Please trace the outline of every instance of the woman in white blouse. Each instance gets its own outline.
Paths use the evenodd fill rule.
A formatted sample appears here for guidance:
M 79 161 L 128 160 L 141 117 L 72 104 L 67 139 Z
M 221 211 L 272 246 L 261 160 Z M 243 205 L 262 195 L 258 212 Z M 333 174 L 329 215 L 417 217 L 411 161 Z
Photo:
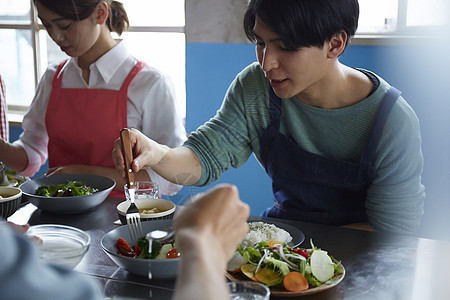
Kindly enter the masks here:
M 97 174 L 111 177 L 117 182 L 116 189 L 123 190 L 124 180 L 114 168 L 111 152 L 121 129 L 126 127 L 139 129 L 151 138 L 170 147 L 180 146 L 186 138 L 184 126 L 176 111 L 174 89 L 169 79 L 162 73 L 131 56 L 123 42 L 118 42 L 111 37 L 111 32 L 116 32 L 120 35 L 128 25 L 128 17 L 121 3 L 109 0 L 88 0 L 75 2 L 71 0 L 35 0 L 38 15 L 50 36 L 71 59 L 49 66 L 39 83 L 35 97 L 23 121 L 22 127 L 24 131 L 18 140 L 11 144 L 0 140 L 0 156 L 5 164 L 23 175 L 32 176 L 49 158 L 49 169 L 46 175 L 63 174 Z M 180 187 L 168 182 L 150 169 L 141 171 L 137 175 L 136 180 L 151 180 L 159 184 L 161 193 L 170 195 L 177 192 Z

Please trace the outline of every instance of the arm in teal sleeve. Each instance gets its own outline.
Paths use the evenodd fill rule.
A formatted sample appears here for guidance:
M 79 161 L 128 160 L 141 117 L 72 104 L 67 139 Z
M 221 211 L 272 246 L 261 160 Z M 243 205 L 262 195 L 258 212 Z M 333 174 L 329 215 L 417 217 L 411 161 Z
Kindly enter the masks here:
M 425 196 L 425 190 L 421 182 L 421 176 L 423 168 L 423 158 L 421 148 L 421 139 L 419 122 L 411 107 L 400 97 L 390 114 L 384 129 L 383 135 L 377 150 L 377 155 L 375 159 L 375 165 L 377 169 L 377 175 L 372 185 L 369 189 L 366 205 L 369 221 L 377 230 L 411 234 L 417 229 L 423 214 L 423 208 Z
M 0 247 L 0 256 L 2 259 L 0 266 L 0 299 L 32 299 L 36 300 L 59 299 L 101 299 L 101 295 L 95 285 L 83 274 L 67 269 L 46 264 L 39 258 L 35 248 L 31 242 L 23 236 L 15 233 L 4 223 L 0 223 L 0 238 L 2 242 L 2 247 Z
M 192 133 L 184 145 L 194 151 L 200 160 L 202 167 L 202 176 L 196 184 L 198 186 L 204 186 L 219 179 L 222 173 L 231 167 L 237 168 L 243 165 L 248 159 L 252 152 L 244 103 L 244 91 L 237 78 L 229 88 L 221 107 L 213 118 L 198 128 L 196 132 Z

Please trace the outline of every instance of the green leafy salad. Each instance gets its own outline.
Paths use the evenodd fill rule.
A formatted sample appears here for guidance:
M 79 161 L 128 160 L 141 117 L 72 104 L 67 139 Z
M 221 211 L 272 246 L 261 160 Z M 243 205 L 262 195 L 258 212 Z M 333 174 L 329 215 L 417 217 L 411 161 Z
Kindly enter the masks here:
M 23 183 L 28 180 L 29 180 L 29 178 L 24 176 L 16 175 L 16 170 L 12 169 L 5 169 L 4 172 L 2 180 L 0 180 L 0 186 L 7 186 L 18 187 Z
M 81 196 L 90 195 L 99 191 L 98 189 L 88 186 L 85 183 L 77 181 L 69 181 L 65 184 L 49 185 L 43 185 L 36 189 L 35 193 L 40 196 L 51 197 L 64 197 Z
M 286 243 L 281 243 L 274 240 L 258 242 L 251 247 L 239 248 L 233 257 L 229 262 L 227 268 L 229 272 L 241 272 L 251 280 L 260 282 L 270 287 L 275 287 L 284 289 L 291 292 L 297 292 L 327 284 L 331 284 L 335 281 L 339 281 L 339 275 L 343 273 L 339 266 L 341 262 L 336 262 L 327 252 L 314 246 L 311 239 L 311 249 L 293 248 L 289 247 Z

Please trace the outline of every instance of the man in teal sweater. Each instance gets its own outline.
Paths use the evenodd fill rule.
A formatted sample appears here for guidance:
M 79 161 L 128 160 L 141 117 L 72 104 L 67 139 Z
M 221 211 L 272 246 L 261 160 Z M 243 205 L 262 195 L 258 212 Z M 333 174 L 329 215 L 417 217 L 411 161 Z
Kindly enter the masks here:
M 180 184 L 203 186 L 215 181 L 230 167 L 239 168 L 253 152 L 273 181 L 274 205 L 264 212 L 265 216 L 334 225 L 349 225 L 355 227 L 411 234 L 418 226 L 423 213 L 424 188 L 421 182 L 423 163 L 419 122 L 413 110 L 400 95 L 398 91 L 372 72 L 343 65 L 338 59 L 347 46 L 349 40 L 356 32 L 359 9 L 357 0 L 325 0 L 321 1 L 287 0 L 279 1 L 251 0 L 244 18 L 244 28 L 249 39 L 255 42 L 258 61 L 244 69 L 230 85 L 221 108 L 213 118 L 197 129 L 182 147 L 172 149 L 156 143 L 136 131 L 132 131 L 136 157 L 133 163 L 134 172 L 145 167 L 150 167 L 167 179 Z M 124 173 L 119 143 L 116 143 L 114 158 L 116 167 Z

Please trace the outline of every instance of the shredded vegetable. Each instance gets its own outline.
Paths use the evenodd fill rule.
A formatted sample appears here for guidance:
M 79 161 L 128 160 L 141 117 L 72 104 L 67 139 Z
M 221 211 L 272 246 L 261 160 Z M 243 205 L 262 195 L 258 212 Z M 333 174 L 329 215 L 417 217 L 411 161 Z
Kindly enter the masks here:
M 264 278 L 260 281 L 269 286 L 275 283 L 275 286 L 292 290 L 292 286 L 297 284 L 291 281 L 299 279 L 308 281 L 308 285 L 302 284 L 300 286 L 305 289 L 331 283 L 333 277 L 343 272 L 339 267 L 340 262 L 335 263 L 331 257 L 323 250 L 314 246 L 311 239 L 311 249 L 291 248 L 285 243 L 274 244 L 263 241 L 256 244 L 251 247 L 245 247 L 244 249 L 238 248 L 239 253 L 246 261 L 242 262 L 241 270 L 245 269 L 244 274 L 253 280 L 256 278 Z M 287 280 L 282 280 L 291 272 L 301 273 L 289 277 Z M 252 268 L 244 266 L 250 265 L 257 266 Z M 290 286 L 282 286 L 287 283 Z M 255 270 L 250 273 L 249 270 Z

